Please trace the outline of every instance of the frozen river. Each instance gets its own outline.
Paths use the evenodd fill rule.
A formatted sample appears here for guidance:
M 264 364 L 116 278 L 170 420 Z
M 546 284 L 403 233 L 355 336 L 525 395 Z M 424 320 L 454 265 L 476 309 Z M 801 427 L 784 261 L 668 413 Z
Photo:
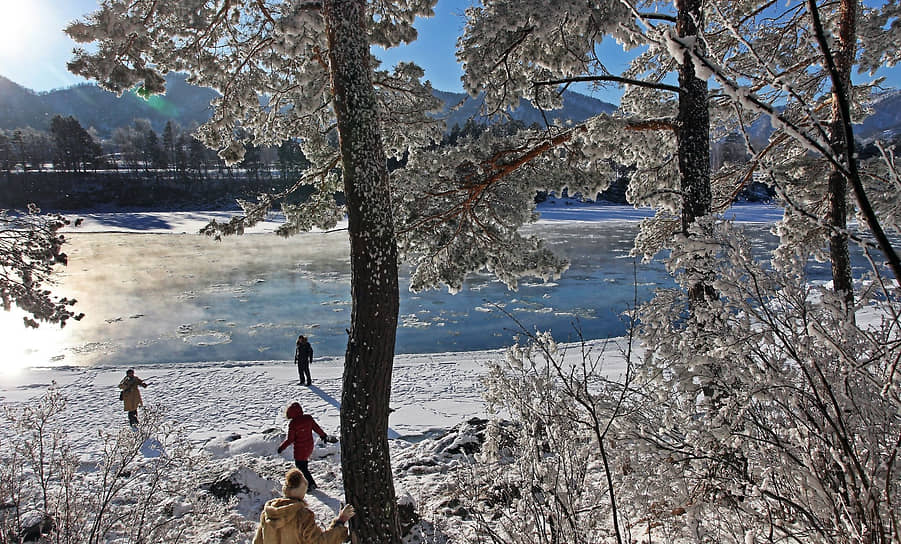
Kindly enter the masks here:
M 58 292 L 78 300 L 77 309 L 87 315 L 81 322 L 72 322 L 61 330 L 45 324 L 37 331 L 24 331 L 5 313 L 4 331 L 16 331 L 5 352 L 20 366 L 166 363 L 170 362 L 292 360 L 296 335 L 308 335 L 318 357 L 343 355 L 350 312 L 349 259 L 346 232 L 310 233 L 286 239 L 269 234 L 250 234 L 218 242 L 198 234 L 114 233 L 69 233 L 70 265 L 64 270 Z M 456 296 L 443 291 L 409 293 L 407 273 L 402 274 L 397 353 L 427 353 L 495 348 L 510 344 L 519 326 L 499 309 L 508 312 L 529 330 L 551 330 L 559 340 L 576 340 L 577 330 L 588 339 L 622 335 L 626 328 L 620 315 L 637 299 L 648 300 L 655 287 L 673 285 L 660 262 L 641 264 L 628 256 L 637 227 L 635 222 L 549 222 L 533 227 L 548 239 L 550 246 L 571 260 L 571 267 L 558 281 L 548 283 L 525 279 L 514 293 L 487 274 L 472 275 Z M 765 226 L 755 225 L 756 235 L 766 247 L 774 243 Z M 821 265 L 813 275 L 828 278 L 828 269 Z

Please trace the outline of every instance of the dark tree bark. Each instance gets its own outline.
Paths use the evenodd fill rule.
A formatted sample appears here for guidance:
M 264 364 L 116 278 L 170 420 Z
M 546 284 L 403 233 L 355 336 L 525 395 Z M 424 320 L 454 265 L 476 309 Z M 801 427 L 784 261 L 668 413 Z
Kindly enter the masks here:
M 710 184 L 710 159 L 708 96 L 707 81 L 696 77 L 694 66 L 687 56 L 679 71 L 679 108 L 677 128 L 678 160 L 683 198 L 682 215 L 682 227 L 684 234 L 696 219 L 710 213 L 712 205 L 712 196 Z M 677 21 L 676 28 L 679 38 L 697 37 L 699 26 L 703 23 L 702 0 L 677 0 Z M 716 297 L 711 285 L 699 283 L 690 287 L 689 295 L 692 300 L 702 300 Z M 702 47 L 699 39 L 695 47 Z
M 389 192 L 387 165 L 378 123 L 365 21 L 365 2 L 361 0 L 325 0 L 323 10 L 328 30 L 329 56 L 342 161 L 351 251 L 352 310 L 345 364 L 341 411 L 341 442 L 342 468 L 347 501 L 357 508 L 357 516 L 350 521 L 353 542 L 394 544 L 401 542 L 387 438 L 389 398 L 399 303 L 397 272 L 397 250 Z
M 854 136 L 850 111 L 851 91 L 844 82 L 840 70 L 832 53 L 827 35 L 819 15 L 819 9 L 814 0 L 807 0 L 808 9 L 813 25 L 813 34 L 820 47 L 833 87 L 833 98 L 837 103 L 841 119 L 841 126 L 844 133 L 844 158 L 847 171 L 847 181 L 853 190 L 857 205 L 895 277 L 896 283 L 901 284 L 901 259 L 882 227 L 868 198 L 862 182 L 857 162 L 854 156 Z
M 829 242 L 834 291 L 841 296 L 845 302 L 847 311 L 853 319 L 854 296 L 848 237 L 845 233 L 847 228 L 847 212 L 848 189 L 845 176 L 834 167 L 829 177 L 829 200 L 830 208 L 827 223 L 835 228 Z M 838 50 L 835 55 L 836 67 L 844 85 L 844 89 L 851 90 L 851 71 L 856 48 L 856 33 L 857 1 L 841 0 L 840 10 Z M 837 89 L 833 86 L 833 96 L 830 129 L 831 145 L 836 155 L 848 157 L 854 161 L 853 153 L 846 152 L 847 143 L 844 134 L 842 117 L 839 100 L 835 95 Z

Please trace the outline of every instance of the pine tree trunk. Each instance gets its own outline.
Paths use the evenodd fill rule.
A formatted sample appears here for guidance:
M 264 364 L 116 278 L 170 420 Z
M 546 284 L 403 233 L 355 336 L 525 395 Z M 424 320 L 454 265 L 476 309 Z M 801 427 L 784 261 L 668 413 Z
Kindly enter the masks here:
M 845 233 L 847 226 L 847 205 L 848 193 L 847 182 L 843 174 L 833 169 L 829 178 L 829 196 L 830 209 L 827 223 L 837 229 L 830 237 L 830 256 L 833 278 L 833 290 L 842 297 L 846 304 L 847 311 L 853 316 L 854 297 L 848 237 Z M 856 24 L 857 2 L 852 0 L 842 0 L 840 9 L 839 32 L 839 49 L 835 55 L 836 67 L 849 94 L 851 90 L 851 70 L 856 47 Z M 842 117 L 838 99 L 833 96 L 832 107 L 832 116 L 830 128 L 832 150 L 839 156 L 845 156 L 854 161 L 852 153 L 846 153 L 846 145 L 842 123 Z
M 834 170 L 829 175 L 829 196 L 830 209 L 827 223 L 838 230 L 830 236 L 829 245 L 834 291 L 841 296 L 845 303 L 847 311 L 853 316 L 854 295 L 848 236 L 844 233 L 847 227 L 847 184 L 843 174 Z M 842 147 L 843 137 L 833 141 L 834 146 Z
M 351 250 L 351 268 L 352 310 L 345 364 L 341 411 L 341 444 L 342 468 L 347 501 L 356 507 L 357 515 L 350 523 L 354 542 L 394 544 L 400 541 L 395 497 L 387 437 L 390 390 L 398 311 L 397 250 L 389 192 L 387 165 L 379 128 L 365 23 L 365 0 L 325 0 L 323 10 L 328 30 L 329 56 L 342 161 Z
M 696 77 L 693 63 L 689 61 L 686 54 L 686 60 L 679 69 L 679 83 L 682 91 L 679 95 L 679 108 L 677 128 L 678 160 L 683 197 L 682 214 L 682 229 L 686 234 L 691 224 L 698 218 L 710 213 L 712 205 L 712 196 L 710 184 L 710 156 L 709 133 L 708 92 L 706 81 Z M 677 33 L 682 38 L 698 36 L 698 27 L 703 20 L 700 0 L 677 0 Z M 689 293 L 692 300 L 700 300 L 716 297 L 712 287 L 702 283 L 690 286 Z M 697 47 L 702 47 L 699 40 Z
M 895 250 L 885 231 L 882 227 L 863 186 L 859 169 L 854 154 L 854 136 L 850 112 L 851 90 L 845 90 L 847 86 L 831 51 L 831 45 L 821 20 L 815 0 L 806 0 L 813 25 L 813 34 L 821 50 L 834 87 L 833 98 L 836 102 L 842 119 L 846 154 L 845 159 L 847 170 L 847 181 L 852 187 L 859 210 L 877 243 L 884 255 L 897 283 L 901 285 L 901 258 Z

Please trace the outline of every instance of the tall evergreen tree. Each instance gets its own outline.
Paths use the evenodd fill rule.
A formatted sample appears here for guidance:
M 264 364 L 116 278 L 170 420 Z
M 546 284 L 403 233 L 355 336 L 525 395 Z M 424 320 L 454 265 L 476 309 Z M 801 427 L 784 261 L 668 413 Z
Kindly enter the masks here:
M 0 131 L 0 168 L 4 172 L 9 173 L 12 169 L 13 166 L 12 161 L 12 145 L 9 136 L 4 131 Z
M 70 25 L 66 32 L 80 42 L 99 42 L 95 52 L 79 50 L 69 67 L 73 72 L 99 80 L 104 87 L 120 93 L 140 84 L 142 94 L 165 92 L 165 80 L 155 67 L 176 66 L 190 73 L 191 82 L 222 90 L 212 119 L 198 130 L 198 136 L 231 165 L 243 159 L 247 144 L 277 144 L 287 139 L 298 139 L 313 167 L 285 193 L 262 196 L 258 203 L 242 202 L 246 215 L 227 225 L 211 224 L 208 233 L 234 233 L 265 216 L 270 207 L 301 185 L 315 184 L 316 192 L 300 206 L 282 204 L 288 222 L 278 232 L 288 234 L 315 226 L 332 227 L 346 210 L 349 226 L 352 270 L 352 305 L 341 412 L 342 458 L 347 498 L 353 501 L 358 513 L 351 525 L 362 542 L 400 542 L 387 442 L 387 419 L 398 304 L 397 255 L 385 156 L 401 157 L 409 147 L 439 139 L 443 127 L 425 114 L 439 107 L 429 87 L 418 83 L 423 71 L 412 64 L 400 64 L 393 73 L 373 70 L 369 53 L 370 41 L 387 47 L 416 39 L 412 22 L 417 15 L 431 15 L 435 0 L 367 1 L 359 0 L 326 0 L 322 2 L 270 1 L 216 4 L 202 3 L 186 10 L 177 2 L 111 0 L 84 21 Z M 347 199 L 346 209 L 337 206 L 332 195 L 343 189 Z M 336 125 L 339 144 L 337 149 L 328 141 Z M 259 94 L 267 93 L 266 105 L 262 107 Z M 130 30 L 124 36 L 119 25 L 126 24 Z
M 309 167 L 309 163 L 304 156 L 299 143 L 292 140 L 286 140 L 279 145 L 277 152 L 278 161 L 281 179 L 285 181 L 299 177 L 301 171 Z
M 830 2 L 800 1 L 783 11 L 761 9 L 753 12 L 716 2 L 710 11 L 718 28 L 724 29 L 732 48 L 710 62 L 698 57 L 694 62 L 712 75 L 731 106 L 741 111 L 740 126 L 746 127 L 757 118 L 768 117 L 778 133 L 763 145 L 747 134 L 748 147 L 755 155 L 738 178 L 748 180 L 752 171 L 764 175 L 777 187 L 788 211 L 782 223 L 782 253 L 813 253 L 819 257 L 821 246 L 826 245 L 833 272 L 833 289 L 844 298 L 850 319 L 854 299 L 848 247 L 850 239 L 862 240 L 849 232 L 847 218 L 855 207 L 863 223 L 871 232 L 896 277 L 901 276 L 901 264 L 880 223 L 894 216 L 890 213 L 878 219 L 875 206 L 888 206 L 883 189 L 867 190 L 865 178 L 879 179 L 882 174 L 863 172 L 855 148 L 852 124 L 863 119 L 874 88 L 873 83 L 852 84 L 851 75 L 853 69 L 873 71 L 882 64 L 895 64 L 900 55 L 887 38 L 887 22 L 897 16 L 897 6 L 890 2 L 870 5 L 860 2 Z M 747 89 L 759 90 L 749 94 Z
M 162 141 L 164 162 L 167 169 L 175 165 L 176 163 L 176 148 L 179 136 L 180 129 L 174 121 L 170 120 L 166 124 L 163 132 Z
M 698 76 L 692 63 L 673 58 L 664 37 L 672 35 L 692 44 L 703 55 L 706 41 L 700 38 L 704 25 L 703 2 L 642 2 L 639 10 L 628 3 L 536 2 L 489 0 L 467 10 L 467 25 L 458 44 L 458 58 L 464 63 L 464 86 L 471 96 L 484 96 L 484 115 L 504 115 L 526 98 L 544 111 L 563 107 L 563 91 L 573 83 L 615 84 L 627 87 L 622 106 L 615 115 L 600 114 L 576 126 L 550 122 L 539 130 L 522 130 L 516 135 L 490 133 L 463 139 L 463 145 L 436 150 L 436 157 L 413 157 L 403 184 L 418 187 L 411 194 L 427 194 L 430 198 L 406 200 L 401 232 L 404 250 L 418 255 L 414 287 L 426 287 L 448 282 L 457 288 L 464 273 L 483 266 L 493 270 L 511 286 L 523 271 L 551 278 L 561 272 L 565 264 L 551 256 L 538 239 L 520 237 L 518 227 L 534 218 L 531 195 L 543 189 L 593 196 L 605 190 L 616 177 L 613 164 L 622 164 L 631 175 L 627 197 L 632 204 L 653 207 L 657 212 L 656 219 L 643 223 L 635 251 L 651 256 L 692 236 L 691 226 L 714 209 L 709 164 L 710 109 L 706 75 Z M 605 39 L 615 39 L 629 48 L 645 47 L 623 74 L 610 74 L 596 50 Z M 701 270 L 703 263 L 687 260 L 681 264 L 699 270 L 689 281 L 694 300 L 714 296 Z
M 21 164 L 24 171 L 28 171 L 28 164 L 25 155 L 25 146 L 23 130 L 20 128 L 16 128 L 13 132 L 10 138 L 10 147 L 13 164 Z
M 163 169 L 167 166 L 165 149 L 156 132 L 151 128 L 146 134 L 145 142 L 146 148 L 145 154 L 151 167 L 155 169 Z
M 187 171 L 188 159 L 188 153 L 190 148 L 190 144 L 188 140 L 188 136 L 182 132 L 178 136 L 175 146 L 173 157 L 176 172 L 182 176 L 184 176 Z
M 72 116 L 64 117 L 57 115 L 51 121 L 50 130 L 56 145 L 54 161 L 59 169 L 85 172 L 89 165 L 97 165 L 101 159 L 102 150 L 99 144 L 93 138 L 88 131 L 83 128 L 78 120 Z
M 205 179 L 209 166 L 209 162 L 207 158 L 207 150 L 201 141 L 196 138 L 191 137 L 189 142 L 188 163 L 198 179 Z

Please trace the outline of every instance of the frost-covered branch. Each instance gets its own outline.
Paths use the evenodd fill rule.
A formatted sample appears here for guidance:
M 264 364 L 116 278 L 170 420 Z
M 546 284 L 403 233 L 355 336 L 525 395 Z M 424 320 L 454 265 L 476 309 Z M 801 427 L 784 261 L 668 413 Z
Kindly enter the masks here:
M 84 314 L 74 312 L 71 308 L 77 301 L 65 297 L 57 298 L 46 288 L 46 284 L 53 284 L 53 269 L 59 265 L 65 266 L 69 259 L 62 249 L 66 240 L 59 230 L 70 222 L 61 215 L 42 215 L 38 208 L 31 206 L 27 212 L 14 213 L 8 210 L 0 210 L 0 300 L 4 311 L 10 311 L 14 305 L 26 313 L 23 318 L 25 326 L 36 328 L 41 321 L 65 326 L 68 319 L 80 320 Z
M 790 136 L 827 160 L 853 184 L 858 202 L 866 217 L 868 226 L 874 234 L 880 247 L 888 260 L 897 281 L 901 282 L 901 262 L 872 211 L 859 177 L 854 160 L 844 161 L 834 155 L 827 143 L 806 133 L 784 115 L 779 113 L 773 106 L 764 102 L 752 92 L 732 81 L 711 59 L 695 53 L 691 46 L 678 37 L 664 32 L 663 37 L 668 46 L 672 48 L 696 65 L 696 69 L 713 78 L 720 84 L 721 90 L 737 103 L 741 104 L 744 109 L 768 116 L 778 128 L 782 129 Z M 853 132 L 850 138 L 853 145 Z
M 497 417 L 490 422 L 484 447 L 474 471 L 478 488 L 490 488 L 489 495 L 495 496 L 507 486 L 525 490 L 516 501 L 485 500 L 485 491 L 468 498 L 471 509 L 480 515 L 479 534 L 489 536 L 496 542 L 523 543 L 541 541 L 559 541 L 579 544 L 609 540 L 618 542 L 631 541 L 629 530 L 634 528 L 634 521 L 622 516 L 616 497 L 619 490 L 614 487 L 621 465 L 609 455 L 614 449 L 606 434 L 623 412 L 632 408 L 631 389 L 607 378 L 604 358 L 611 346 L 589 347 L 584 341 L 570 351 L 545 333 L 534 333 L 521 327 L 521 339 L 505 355 L 504 360 L 491 363 L 485 382 L 487 402 Z M 601 521 L 609 515 L 613 522 Z M 498 419 L 502 415 L 512 421 Z
M 279 193 L 259 195 L 256 202 L 240 201 L 244 214 L 230 218 L 227 223 L 220 223 L 214 219 L 201 229 L 200 233 L 221 240 L 222 235 L 242 235 L 246 229 L 252 227 L 265 219 L 275 204 L 291 195 L 300 187 L 312 184 L 317 180 L 323 185 L 328 175 L 333 173 L 333 170 L 339 166 L 340 158 L 336 153 L 331 162 L 324 167 L 311 172 L 307 172 L 291 185 Z M 330 228 L 334 226 L 334 220 L 329 222 L 316 225 L 324 228 Z
M 835 60 L 831 52 L 820 17 L 819 10 L 813 0 L 808 0 L 807 4 L 813 24 L 814 34 L 824 57 L 834 90 L 833 99 L 838 101 L 838 107 L 841 117 L 840 125 L 843 135 L 845 162 L 848 172 L 847 178 L 853 188 L 858 205 L 865 217 L 868 227 L 875 237 L 880 248 L 888 261 L 897 282 L 901 285 L 901 261 L 892 244 L 886 235 L 870 203 L 865 190 L 861 181 L 856 154 L 854 150 L 855 141 L 850 112 L 849 99 L 850 93 L 838 71 Z
M 610 75 L 593 75 L 589 76 L 576 76 L 535 82 L 535 86 L 555 86 L 578 82 L 610 82 L 647 88 L 678 93 L 683 92 L 680 87 L 657 82 L 641 80 Z

